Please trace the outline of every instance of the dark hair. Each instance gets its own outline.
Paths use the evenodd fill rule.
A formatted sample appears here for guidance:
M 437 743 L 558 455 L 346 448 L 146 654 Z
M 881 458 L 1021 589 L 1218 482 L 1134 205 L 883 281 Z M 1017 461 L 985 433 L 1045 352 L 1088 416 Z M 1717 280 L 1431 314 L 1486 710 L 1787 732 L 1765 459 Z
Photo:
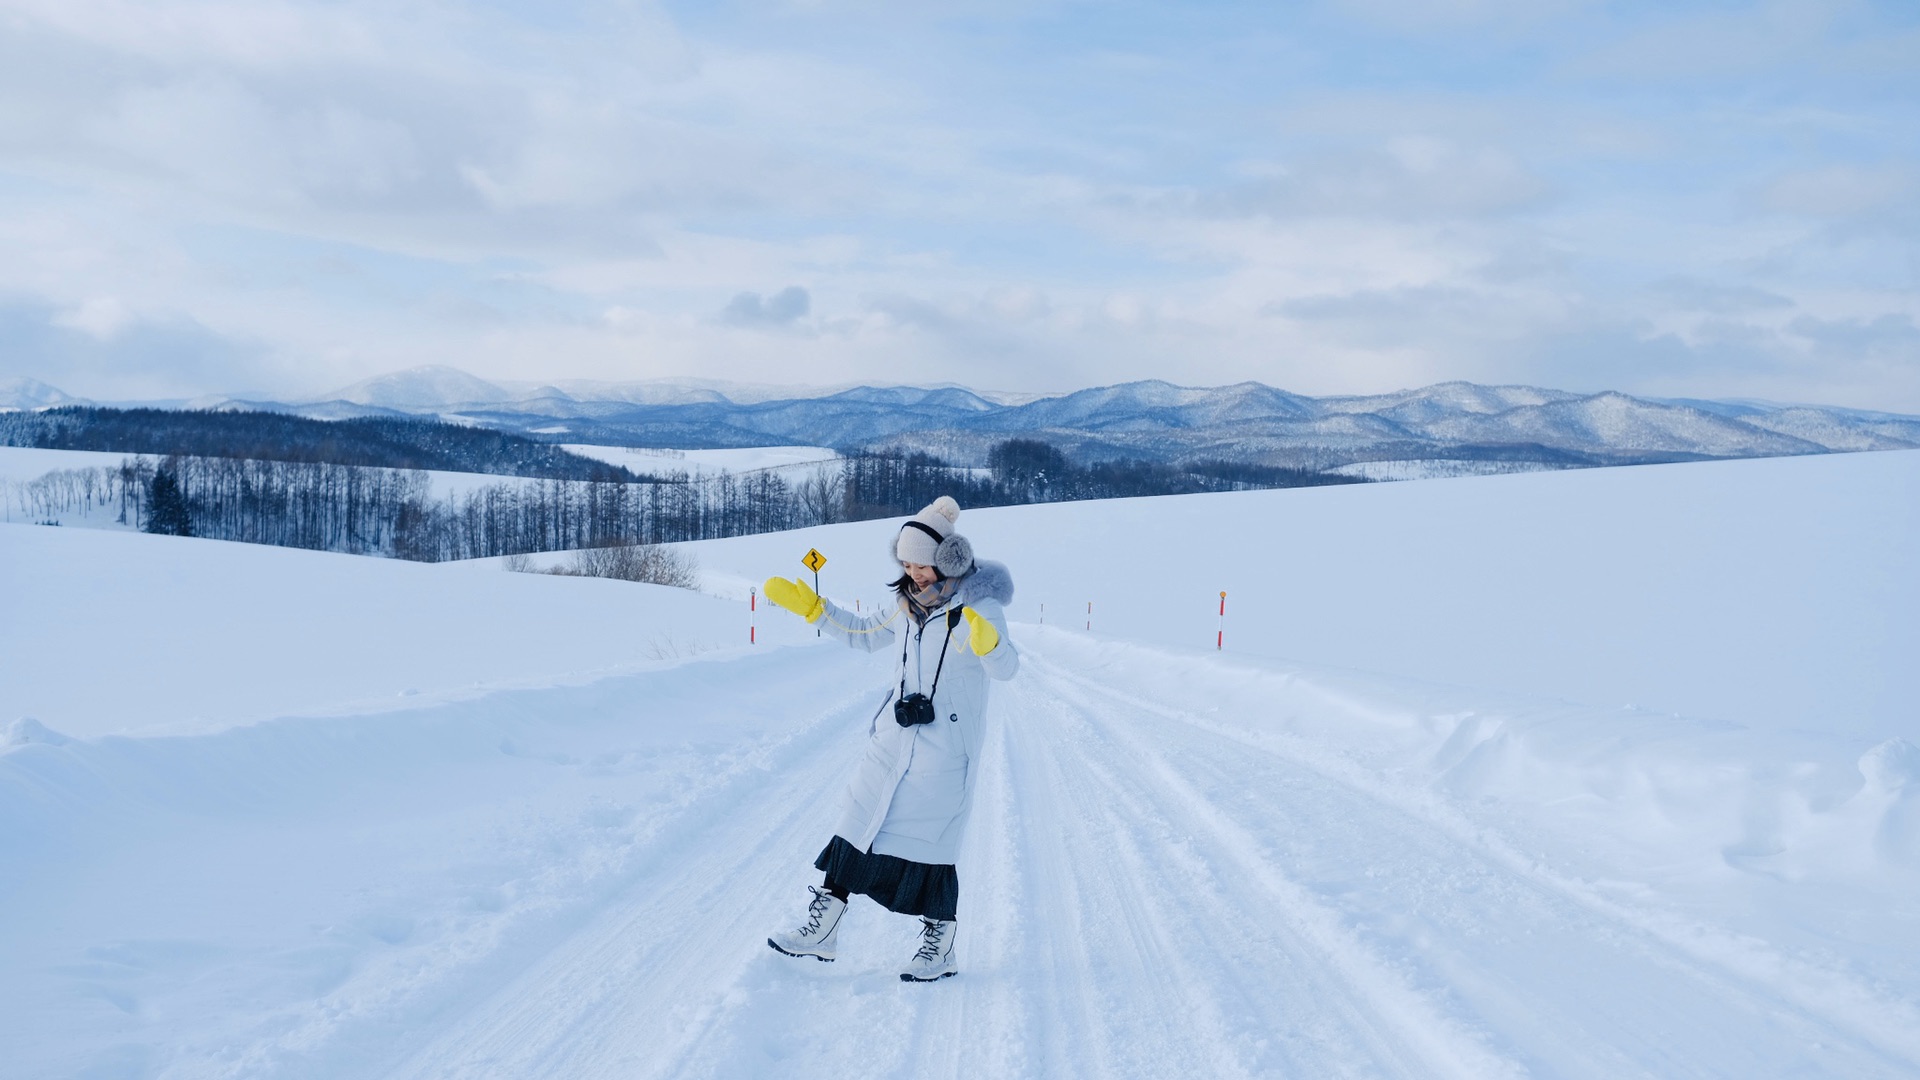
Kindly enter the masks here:
M 904 568 L 901 576 L 889 584 L 899 596 L 906 597 L 918 589 L 909 574 L 905 573 Z M 936 582 L 946 580 L 948 576 L 935 565 Z

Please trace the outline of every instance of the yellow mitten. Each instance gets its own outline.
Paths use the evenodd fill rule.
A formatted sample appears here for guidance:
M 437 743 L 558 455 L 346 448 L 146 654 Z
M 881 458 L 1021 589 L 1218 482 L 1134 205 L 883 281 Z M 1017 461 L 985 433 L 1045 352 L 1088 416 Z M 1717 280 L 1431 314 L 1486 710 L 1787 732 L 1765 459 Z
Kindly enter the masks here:
M 804 583 L 796 580 L 790 580 L 776 576 L 768 579 L 763 586 L 763 591 L 769 601 L 804 618 L 810 623 L 817 621 L 824 613 L 824 604 L 814 590 Z
M 976 655 L 984 655 L 992 651 L 999 643 L 1000 637 L 992 623 L 972 608 L 963 608 L 963 613 L 970 625 L 969 645 Z

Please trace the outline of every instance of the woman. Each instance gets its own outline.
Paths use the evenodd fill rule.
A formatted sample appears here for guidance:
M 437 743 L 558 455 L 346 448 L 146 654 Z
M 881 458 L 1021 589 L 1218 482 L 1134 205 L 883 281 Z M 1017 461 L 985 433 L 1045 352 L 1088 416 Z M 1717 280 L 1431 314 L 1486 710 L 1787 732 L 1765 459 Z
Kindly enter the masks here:
M 900 601 L 891 615 L 858 617 L 824 600 L 803 583 L 775 577 L 764 584 L 767 598 L 859 649 L 900 651 L 893 695 L 874 718 L 864 756 L 846 792 L 844 809 L 834 836 L 814 862 L 826 879 L 812 887 L 806 918 L 797 928 L 769 937 L 769 945 L 784 954 L 834 960 L 838 926 L 851 893 L 863 893 L 890 910 L 922 919 L 920 946 L 901 974 L 902 981 L 931 981 L 957 973 L 953 950 L 958 890 L 955 864 L 972 799 L 983 740 L 989 679 L 1009 679 L 1018 668 L 1018 656 L 1006 634 L 1004 606 L 1012 597 L 1011 577 L 1002 564 L 974 560 L 970 542 L 953 530 L 961 508 L 944 495 L 900 527 L 890 548 L 903 573 L 893 584 Z

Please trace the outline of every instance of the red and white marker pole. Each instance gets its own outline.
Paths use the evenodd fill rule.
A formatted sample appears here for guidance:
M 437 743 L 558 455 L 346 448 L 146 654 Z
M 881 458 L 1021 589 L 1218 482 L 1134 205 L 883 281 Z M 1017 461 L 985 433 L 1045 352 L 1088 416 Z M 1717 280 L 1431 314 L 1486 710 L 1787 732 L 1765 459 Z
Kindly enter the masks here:
M 1223 650 L 1224 644 L 1224 623 L 1225 605 L 1227 593 L 1222 590 L 1219 594 L 1219 615 L 1220 621 L 1216 641 L 1216 650 Z
M 1091 614 L 1093 606 L 1092 602 L 1088 600 L 1087 607 L 1087 616 L 1086 629 L 1089 633 L 1091 629 Z
M 750 587 L 750 645 L 757 644 L 757 587 Z

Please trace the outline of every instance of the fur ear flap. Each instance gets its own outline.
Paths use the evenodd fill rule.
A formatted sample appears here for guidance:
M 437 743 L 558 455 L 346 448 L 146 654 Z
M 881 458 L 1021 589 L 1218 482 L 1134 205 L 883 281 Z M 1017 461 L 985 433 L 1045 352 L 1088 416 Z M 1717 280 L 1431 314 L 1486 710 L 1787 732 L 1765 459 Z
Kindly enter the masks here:
M 963 535 L 956 533 L 947 537 L 939 546 L 936 552 L 934 566 L 948 578 L 960 577 L 974 566 L 974 555 L 970 543 Z

